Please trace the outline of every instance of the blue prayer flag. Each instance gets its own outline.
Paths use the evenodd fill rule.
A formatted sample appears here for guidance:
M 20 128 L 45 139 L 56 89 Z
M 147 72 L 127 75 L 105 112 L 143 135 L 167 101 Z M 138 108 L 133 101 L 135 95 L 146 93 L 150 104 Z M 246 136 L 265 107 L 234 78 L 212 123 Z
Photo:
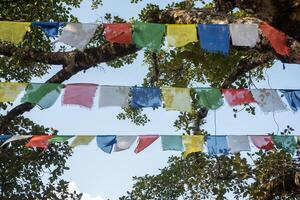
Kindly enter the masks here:
M 4 142 L 10 138 L 11 137 L 13 136 L 11 135 L 0 135 L 0 142 Z
M 178 135 L 162 135 L 161 138 L 162 143 L 162 147 L 163 151 L 172 150 L 179 151 L 183 151 L 182 136 Z
M 300 90 L 281 90 L 279 91 L 283 93 L 285 97 L 288 102 L 288 103 L 292 110 L 296 112 L 296 110 L 297 112 L 299 107 L 300 109 Z
M 161 106 L 161 92 L 159 88 L 152 87 L 134 87 L 130 89 L 132 93 L 131 106 L 134 108 L 153 107 L 155 108 Z
M 105 152 L 110 154 L 112 150 L 113 146 L 116 142 L 116 136 L 114 135 L 104 135 L 102 136 L 97 136 L 97 144 L 99 148 Z
M 208 150 L 208 153 L 211 155 L 216 155 L 221 154 L 225 155 L 228 154 L 230 149 L 229 149 L 227 141 L 226 136 L 208 136 L 206 142 Z
M 37 21 L 39 22 L 32 22 L 32 25 L 35 26 L 39 26 L 46 35 L 46 36 L 50 37 L 54 37 L 58 36 L 58 33 L 59 27 L 64 25 L 66 23 L 52 22 L 41 22 Z
M 200 42 L 202 49 L 209 51 L 207 52 L 228 54 L 229 52 L 230 38 L 229 26 L 224 24 L 199 24 L 198 27 L 198 33 L 200 40 Z

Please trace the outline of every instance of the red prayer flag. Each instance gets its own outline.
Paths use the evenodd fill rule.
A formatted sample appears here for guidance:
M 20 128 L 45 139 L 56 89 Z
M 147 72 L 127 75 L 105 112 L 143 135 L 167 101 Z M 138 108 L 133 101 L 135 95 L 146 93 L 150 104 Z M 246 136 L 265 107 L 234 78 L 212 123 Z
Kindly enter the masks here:
M 131 25 L 127 23 L 119 23 L 115 24 L 105 24 L 104 27 L 104 35 L 107 41 L 111 42 L 112 43 L 128 44 L 132 43 L 132 32 Z
M 246 89 L 222 89 L 222 93 L 224 94 L 226 100 L 230 106 L 234 106 L 249 103 L 256 102 L 251 93 L 250 90 Z
M 63 104 L 78 105 L 89 108 L 92 108 L 93 104 L 93 102 L 97 88 L 97 85 L 95 84 L 81 83 L 79 84 L 70 84 L 66 85 L 63 97 Z
M 159 135 L 142 135 L 144 136 L 139 136 L 138 143 L 138 144 L 134 151 L 136 154 L 142 151 L 149 146 L 156 140 L 159 138 Z
M 271 136 L 250 136 L 251 139 L 253 143 L 256 147 L 260 149 L 269 150 L 273 149 L 274 145 L 274 143 Z
M 275 51 L 279 54 L 283 56 L 288 56 L 289 54 L 289 48 L 287 45 L 287 35 L 282 32 L 276 29 L 267 23 L 265 22 L 264 22 L 260 24 L 260 29 L 261 29 L 264 36 L 268 39 Z
M 31 147 L 32 148 L 37 147 L 46 149 L 47 147 L 48 149 L 49 142 L 47 141 L 53 137 L 52 135 L 40 135 L 38 136 L 33 136 L 25 146 L 29 148 Z

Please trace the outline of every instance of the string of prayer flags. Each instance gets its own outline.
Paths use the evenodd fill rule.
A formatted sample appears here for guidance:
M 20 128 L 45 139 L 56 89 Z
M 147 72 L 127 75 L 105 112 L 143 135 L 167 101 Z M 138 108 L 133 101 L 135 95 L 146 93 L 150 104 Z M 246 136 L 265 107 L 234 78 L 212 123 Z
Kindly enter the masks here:
M 252 142 L 258 149 L 269 150 L 273 149 L 274 147 L 274 143 L 272 139 L 272 136 L 261 136 L 257 135 L 259 136 L 250 136 Z
M 49 139 L 50 139 L 54 136 L 50 135 L 35 135 L 37 136 L 33 136 L 25 146 L 29 148 L 31 147 L 32 148 L 36 147 L 45 149 L 48 148 L 49 143 Z
M 51 143 L 61 143 L 66 142 L 73 137 L 75 136 L 73 135 L 59 135 L 61 136 L 56 135 L 54 136 L 48 140 L 50 144 Z
M 300 90 L 280 90 L 284 95 L 291 109 L 295 112 L 300 108 Z
M 228 137 L 227 135 L 228 145 L 231 153 L 237 153 L 243 151 L 250 151 L 250 148 L 248 136 L 244 135 L 229 135 Z
M 114 152 L 117 152 L 129 149 L 133 144 L 136 141 L 137 137 L 138 136 L 117 136 L 116 139 L 116 143 L 114 147 Z
M 232 44 L 235 46 L 244 46 L 255 47 L 256 44 L 259 39 L 258 26 L 257 24 L 230 24 L 229 26 L 230 30 L 230 34 L 232 39 Z
M 186 45 L 189 43 L 196 42 L 198 41 L 197 34 L 196 25 L 194 24 L 168 24 L 167 27 L 167 38 L 168 46 L 173 47 L 181 47 Z
M 115 24 L 104 24 L 104 35 L 107 41 L 112 42 L 110 43 L 128 44 L 132 43 L 132 31 L 131 24 L 127 23 L 117 23 Z
M 114 135 L 105 135 L 103 136 L 97 136 L 97 144 L 100 149 L 106 153 L 110 154 L 113 148 L 113 146 L 116 142 L 116 136 Z
M 37 22 L 32 22 L 32 25 L 35 26 L 40 27 L 43 32 L 44 32 L 46 36 L 51 37 L 57 37 L 59 32 L 59 28 L 65 24 L 66 23 L 54 22 L 49 22 L 39 21 L 35 21 Z
M 10 42 L 14 44 L 18 44 L 22 42 L 26 32 L 30 30 L 30 27 L 31 23 L 29 22 L 20 22 L 4 21 L 0 21 L 0 41 L 6 41 Z
M 138 139 L 138 143 L 134 151 L 136 154 L 139 153 L 149 146 L 159 138 L 159 135 L 140 135 Z
M 281 111 L 287 111 L 287 107 L 280 97 L 276 91 L 277 90 L 267 89 L 262 89 L 260 90 L 251 90 L 252 95 L 262 111 L 266 113 L 270 112 Z
M 206 141 L 208 152 L 211 155 L 220 155 L 218 154 L 226 155 L 228 154 L 230 149 L 229 148 L 227 141 L 226 136 L 208 136 L 206 140 Z
M 280 31 L 276 29 L 267 23 L 265 22 L 264 22 L 260 24 L 260 29 L 262 30 L 262 34 L 266 37 L 271 44 L 275 51 L 279 54 L 283 56 L 288 56 L 289 54 L 289 48 L 287 45 L 287 35 Z
M 222 106 L 224 103 L 222 96 L 222 95 L 219 89 L 211 88 L 195 88 L 194 91 L 196 92 L 198 103 L 199 106 L 202 107 L 209 109 L 215 110 Z
M 182 138 L 182 142 L 184 146 L 185 150 L 183 154 L 184 159 L 185 158 L 191 153 L 199 152 L 203 152 L 204 138 L 204 136 L 200 135 L 183 135 Z
M 137 108 L 150 107 L 156 108 L 161 106 L 161 93 L 159 88 L 151 87 L 134 87 L 132 88 L 131 89 L 132 97 L 131 101 L 131 105 L 133 108 Z
M 198 32 L 200 40 L 201 48 L 209 52 L 216 53 L 228 54 L 229 53 L 230 39 L 230 35 L 228 25 L 222 24 L 199 24 L 198 27 Z
M 83 51 L 91 39 L 94 35 L 95 32 L 98 27 L 98 24 L 86 23 L 68 23 L 63 29 L 63 30 L 60 36 L 57 41 L 77 48 L 82 51 Z
M 0 85 L 0 102 L 13 102 L 21 92 L 25 89 L 28 84 L 26 83 L 15 83 L 5 82 L 1 82 Z
M 162 135 L 161 138 L 163 152 L 164 151 L 172 150 L 177 151 L 183 151 L 182 136 L 180 135 Z
M 161 24 L 150 23 L 146 23 L 135 21 L 133 24 L 133 40 L 135 45 L 139 48 L 143 48 L 145 47 L 154 50 L 158 50 L 160 49 L 163 38 L 165 31 L 165 25 Z
M 222 91 L 224 95 L 226 100 L 230 106 L 234 106 L 244 104 L 251 103 L 255 102 L 255 100 L 252 95 L 250 91 L 251 90 L 245 89 L 222 89 Z
M 63 101 L 62 103 L 66 105 L 68 104 L 71 105 L 77 105 L 88 108 L 92 108 L 93 104 L 93 102 L 97 88 L 97 84 L 79 83 L 77 84 L 70 84 L 66 85 L 66 86 L 63 97 Z
M 24 96 L 22 97 L 21 102 L 28 102 L 34 104 L 38 104 L 41 109 L 45 109 L 51 107 L 56 101 L 60 94 L 60 92 L 63 87 L 63 85 L 59 84 L 45 83 L 47 84 L 35 83 L 30 83 L 26 88 L 26 92 Z
M 162 93 L 165 104 L 166 111 L 167 110 L 175 110 L 183 112 L 191 112 L 192 110 L 192 106 L 191 104 L 192 100 L 190 94 L 190 89 L 188 88 L 184 88 L 166 87 L 162 87 Z
M 76 136 L 72 142 L 70 146 L 73 148 L 74 148 L 80 145 L 87 145 L 96 137 L 94 136 Z
M 0 147 L 2 147 L 7 144 L 11 142 L 22 140 L 27 139 L 32 137 L 32 135 L 14 135 L 8 139 L 4 142 L 2 144 Z
M 285 136 L 281 135 L 273 135 L 272 138 L 277 149 L 283 149 L 288 152 L 292 154 L 294 154 L 296 150 L 297 143 L 294 136 L 286 135 Z
M 100 86 L 99 91 L 100 89 L 99 103 L 99 107 L 114 106 L 126 107 L 128 105 L 129 97 L 130 87 L 124 86 Z

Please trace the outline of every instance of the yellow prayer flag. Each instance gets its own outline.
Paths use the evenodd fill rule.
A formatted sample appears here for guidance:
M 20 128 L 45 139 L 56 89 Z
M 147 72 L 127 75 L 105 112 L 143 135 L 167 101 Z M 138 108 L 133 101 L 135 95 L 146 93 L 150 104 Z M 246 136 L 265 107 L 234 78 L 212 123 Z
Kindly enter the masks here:
M 203 150 L 204 140 L 204 136 L 202 135 L 183 135 L 182 138 L 185 149 L 183 156 L 185 158 L 186 158 L 188 154 L 196 152 L 202 152 Z
M 10 42 L 16 44 L 17 44 L 23 41 L 23 39 L 27 31 L 31 30 L 30 29 L 31 22 L 16 22 L 4 21 L 0 21 L 0 40 Z
M 184 46 L 189 43 L 198 41 L 197 34 L 196 25 L 194 24 L 168 24 L 167 27 L 167 36 L 168 46 L 173 47 L 180 47 Z
M 163 97 L 165 104 L 166 110 L 175 110 L 185 112 L 191 112 L 192 110 L 192 106 L 191 104 L 192 100 L 190 94 L 190 89 L 188 88 L 184 88 L 166 87 L 162 87 L 162 91 Z
M 72 149 L 73 148 L 80 145 L 87 145 L 96 137 L 94 136 L 76 136 L 76 137 L 71 144 Z
M 0 102 L 13 102 L 22 91 L 26 88 L 27 84 L 28 83 L 16 83 L 2 82 L 4 83 L 0 83 Z

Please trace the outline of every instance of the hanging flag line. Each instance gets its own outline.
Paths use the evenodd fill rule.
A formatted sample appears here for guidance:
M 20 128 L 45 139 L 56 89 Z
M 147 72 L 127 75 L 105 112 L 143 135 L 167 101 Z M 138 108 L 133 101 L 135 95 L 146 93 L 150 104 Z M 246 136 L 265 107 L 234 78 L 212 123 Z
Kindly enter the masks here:
M 222 89 L 202 87 L 195 88 L 159 87 L 118 86 L 102 85 L 87 83 L 62 84 L 42 83 L 7 83 L 0 83 L 0 102 L 13 102 L 24 89 L 25 93 L 21 100 L 22 103 L 31 103 L 37 105 L 42 109 L 46 109 L 52 106 L 58 99 L 63 89 L 64 91 L 62 97 L 62 105 L 78 105 L 82 107 L 89 108 L 93 107 L 97 89 L 99 89 L 98 107 L 116 106 L 123 107 L 130 106 L 134 108 L 145 108 L 149 107 L 156 108 L 160 107 L 164 104 L 165 110 L 172 110 L 184 112 L 192 112 L 192 101 L 195 100 L 197 105 L 211 110 L 216 110 L 224 104 L 223 95 L 228 104 L 232 107 L 245 104 L 256 103 L 264 113 L 279 111 L 288 111 L 287 105 L 282 100 L 281 96 L 284 96 L 291 109 L 296 112 L 300 107 L 300 89 L 249 89 Z M 278 95 L 279 90 L 282 95 Z
M 138 135 L 140 136 L 132 135 L 0 135 L 0 142 L 3 142 L 0 147 L 16 141 L 25 140 L 29 140 L 25 146 L 29 148 L 41 148 L 46 149 L 52 143 L 58 143 L 67 142 L 74 137 L 70 145 L 73 148 L 82 145 L 89 145 L 96 137 L 97 146 L 106 153 L 123 151 L 129 149 L 137 140 L 137 144 L 134 151 L 136 153 L 141 152 L 153 143 L 159 138 L 161 138 L 162 151 L 167 151 L 171 150 L 184 152 L 182 156 L 186 157 L 189 153 L 200 152 L 204 152 L 204 146 L 206 147 L 206 151 L 211 155 L 226 155 L 230 153 L 237 153 L 243 151 L 251 151 L 250 146 L 250 142 L 259 149 L 266 150 L 270 150 L 274 148 L 286 150 L 288 153 L 294 154 L 297 148 L 297 143 L 300 144 L 300 136 L 292 135 L 210 135 L 205 137 L 202 135 Z
M 254 47 L 259 40 L 259 28 L 263 36 L 267 38 L 271 45 L 278 54 L 284 56 L 289 56 L 289 48 L 287 45 L 287 36 L 282 32 L 276 29 L 265 22 L 259 24 L 167 24 L 145 23 L 136 21 L 131 24 L 127 23 L 103 24 L 104 30 L 103 34 L 107 41 L 111 43 L 128 44 L 134 44 L 139 48 L 145 48 L 156 50 L 160 49 L 165 35 L 169 47 L 183 47 L 189 43 L 200 42 L 200 47 L 208 52 L 217 53 L 228 54 L 231 40 L 233 46 L 243 46 Z M 17 44 L 21 43 L 27 31 L 29 31 L 31 26 L 38 27 L 49 37 L 58 37 L 57 42 L 61 42 L 79 49 L 84 50 L 100 25 L 91 23 L 70 23 L 48 22 L 22 22 L 0 21 L 0 40 Z M 60 35 L 59 28 L 64 26 Z

